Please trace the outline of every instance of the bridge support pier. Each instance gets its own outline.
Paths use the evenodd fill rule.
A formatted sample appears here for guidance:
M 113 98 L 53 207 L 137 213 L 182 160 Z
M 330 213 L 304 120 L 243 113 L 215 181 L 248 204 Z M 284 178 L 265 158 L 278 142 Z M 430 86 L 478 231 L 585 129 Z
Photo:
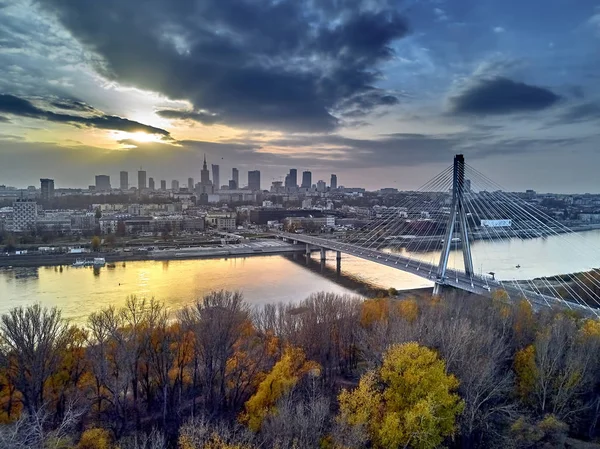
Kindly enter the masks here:
M 340 251 L 336 251 L 336 271 L 338 275 L 341 273 L 341 253 Z
M 310 246 L 307 242 L 306 246 L 305 253 L 307 256 L 310 256 L 311 252 L 310 251 Z
M 326 259 L 326 250 L 325 248 L 321 248 L 320 253 L 321 258 L 321 262 L 324 262 Z

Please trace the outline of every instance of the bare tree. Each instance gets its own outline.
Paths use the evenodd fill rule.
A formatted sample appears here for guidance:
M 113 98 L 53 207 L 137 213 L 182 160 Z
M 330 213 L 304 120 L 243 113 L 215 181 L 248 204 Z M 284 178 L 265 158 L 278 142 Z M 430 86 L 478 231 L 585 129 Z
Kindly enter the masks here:
M 53 422 L 53 418 L 44 405 L 40 406 L 33 415 L 24 414 L 16 421 L 9 425 L 0 426 L 0 449 L 57 449 L 72 446 L 70 435 L 79 423 L 81 418 L 86 412 L 85 408 L 79 407 L 75 401 L 67 401 L 62 419 L 56 426 L 52 426 Z
M 325 436 L 330 426 L 330 399 L 312 384 L 306 388 L 297 388 L 278 402 L 276 408 L 276 413 L 270 414 L 264 422 L 261 431 L 261 435 L 266 447 L 276 447 L 280 449 L 305 448 L 310 449 L 317 449 L 321 447 L 322 440 Z
M 54 372 L 60 359 L 61 353 L 66 346 L 69 332 L 68 324 L 61 319 L 61 314 L 56 308 L 46 309 L 37 304 L 26 308 L 15 308 L 0 318 L 0 330 L 1 338 L 0 353 L 4 364 L 8 368 L 6 372 L 10 382 L 20 391 L 23 397 L 23 402 L 29 416 L 35 416 L 44 401 L 44 390 L 46 381 Z
M 188 328 L 193 330 L 196 336 L 194 374 L 194 382 L 200 376 L 205 405 L 212 410 L 226 410 L 227 391 L 226 380 L 227 361 L 233 356 L 236 342 L 242 337 L 245 325 L 250 325 L 250 309 L 244 301 L 241 293 L 237 292 L 220 291 L 210 293 L 190 307 L 180 313 L 180 317 Z

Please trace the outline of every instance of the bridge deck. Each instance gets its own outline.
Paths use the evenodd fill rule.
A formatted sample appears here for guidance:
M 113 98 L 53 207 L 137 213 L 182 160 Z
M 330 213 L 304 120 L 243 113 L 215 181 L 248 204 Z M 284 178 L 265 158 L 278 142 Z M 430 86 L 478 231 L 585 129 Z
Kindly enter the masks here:
M 446 276 L 442 279 L 437 277 L 438 267 L 428 263 L 394 254 L 383 252 L 375 249 L 358 247 L 350 244 L 324 238 L 301 234 L 294 234 L 278 232 L 276 236 L 285 240 L 289 240 L 340 252 L 407 272 L 441 285 L 446 285 L 490 298 L 495 290 L 505 290 L 511 299 L 518 299 L 525 298 L 535 305 L 544 307 L 555 306 L 577 310 L 588 313 L 594 311 L 589 307 L 583 306 L 574 302 L 556 298 L 522 288 L 516 284 L 512 285 L 500 281 L 477 275 L 470 276 L 463 272 L 450 269 L 446 269 Z

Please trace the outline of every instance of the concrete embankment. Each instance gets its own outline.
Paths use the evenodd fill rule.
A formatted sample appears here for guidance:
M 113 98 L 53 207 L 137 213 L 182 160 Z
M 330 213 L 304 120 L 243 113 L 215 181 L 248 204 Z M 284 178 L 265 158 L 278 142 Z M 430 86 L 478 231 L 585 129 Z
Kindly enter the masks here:
M 100 257 L 105 259 L 107 263 L 152 260 L 175 260 L 213 258 L 244 257 L 295 253 L 305 251 L 305 247 L 295 245 L 261 246 L 255 245 L 230 245 L 223 247 L 186 248 L 170 250 L 141 252 L 126 252 L 122 251 L 74 254 L 31 254 L 0 256 L 0 267 L 23 267 L 46 266 L 71 265 L 78 259 L 90 259 Z

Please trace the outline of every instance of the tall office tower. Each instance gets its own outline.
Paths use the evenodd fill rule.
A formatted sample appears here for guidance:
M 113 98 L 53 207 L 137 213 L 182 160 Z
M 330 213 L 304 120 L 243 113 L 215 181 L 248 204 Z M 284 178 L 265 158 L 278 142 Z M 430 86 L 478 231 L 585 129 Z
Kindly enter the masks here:
M 212 177 L 214 189 L 215 191 L 220 189 L 221 188 L 220 181 L 220 169 L 219 165 L 212 164 Z
M 179 181 L 176 180 L 172 180 L 171 187 L 171 189 L 175 192 L 179 191 Z
M 138 172 L 138 191 L 140 191 L 145 190 L 147 188 L 146 181 L 146 171 L 140 170 Z
M 161 180 L 160 183 L 160 188 L 162 191 L 166 191 L 167 189 L 166 184 L 166 180 Z
M 260 185 L 261 184 L 260 179 L 260 172 L 259 170 L 255 170 L 253 171 L 249 171 L 248 174 L 248 186 L 249 190 L 254 191 L 259 191 L 261 190 Z
M 309 171 L 304 171 L 302 174 L 302 182 L 301 187 L 303 188 L 310 189 L 312 185 L 312 173 Z
M 326 184 L 323 180 L 319 180 L 317 183 L 317 191 L 320 192 L 325 192 L 326 190 Z
M 126 190 L 129 188 L 128 181 L 128 172 L 126 171 L 121 171 L 120 174 L 120 189 L 122 190 Z
M 107 175 L 96 175 L 95 178 L 95 183 L 96 191 L 103 191 L 110 190 L 111 188 L 110 181 L 110 177 Z
M 331 174 L 330 187 L 332 190 L 337 189 L 337 178 L 336 174 Z
M 41 198 L 45 200 L 52 199 L 54 196 L 54 179 L 43 178 L 41 180 L 40 178 L 41 188 Z
M 237 168 L 232 168 L 232 179 L 234 182 L 236 190 L 237 189 L 240 187 L 239 184 L 239 172 Z
M 298 187 L 297 178 L 297 169 L 290 169 L 289 173 L 286 177 L 286 183 L 285 187 L 289 189 L 292 188 L 296 188 Z
M 187 182 L 188 191 L 192 192 L 194 189 L 194 179 L 190 177 Z
M 155 189 L 155 182 L 153 178 L 151 176 L 148 180 L 148 186 L 149 190 L 154 191 Z
M 205 154 L 204 158 L 203 165 L 201 172 L 201 177 L 200 182 L 203 186 L 207 186 L 211 184 L 210 179 L 210 173 L 207 167 L 206 156 Z

